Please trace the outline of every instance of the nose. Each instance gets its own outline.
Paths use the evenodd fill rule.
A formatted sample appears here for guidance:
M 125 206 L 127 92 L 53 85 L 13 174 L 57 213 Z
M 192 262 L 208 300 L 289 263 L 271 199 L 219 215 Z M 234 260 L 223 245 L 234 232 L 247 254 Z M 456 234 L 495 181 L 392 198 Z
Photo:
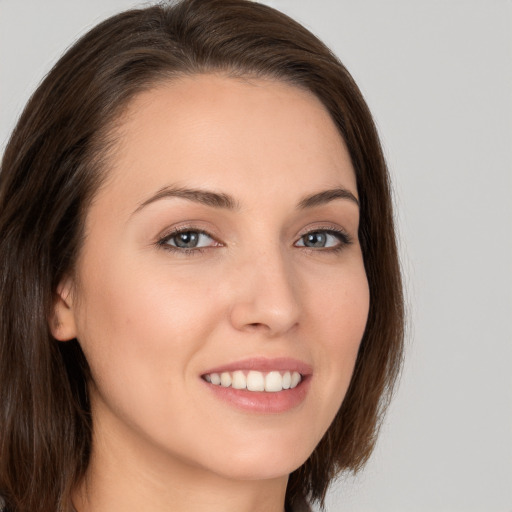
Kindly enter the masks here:
M 300 313 L 299 291 L 301 287 L 294 274 L 292 265 L 287 263 L 278 249 L 271 252 L 262 252 L 258 254 L 254 254 L 238 267 L 233 283 L 233 299 L 230 314 L 231 324 L 238 330 L 250 332 L 259 331 L 266 336 L 275 337 L 285 334 L 298 325 Z

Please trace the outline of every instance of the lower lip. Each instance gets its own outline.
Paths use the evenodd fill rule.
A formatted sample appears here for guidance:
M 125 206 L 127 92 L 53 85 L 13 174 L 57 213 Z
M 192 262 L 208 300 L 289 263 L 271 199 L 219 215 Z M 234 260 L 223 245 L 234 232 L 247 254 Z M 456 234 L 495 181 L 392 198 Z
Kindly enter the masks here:
M 224 387 L 203 381 L 208 388 L 215 396 L 236 408 L 251 412 L 269 414 L 282 413 L 290 410 L 298 406 L 305 400 L 310 384 L 311 376 L 306 376 L 295 388 L 276 392 L 256 392 L 245 390 L 235 389 L 231 387 Z

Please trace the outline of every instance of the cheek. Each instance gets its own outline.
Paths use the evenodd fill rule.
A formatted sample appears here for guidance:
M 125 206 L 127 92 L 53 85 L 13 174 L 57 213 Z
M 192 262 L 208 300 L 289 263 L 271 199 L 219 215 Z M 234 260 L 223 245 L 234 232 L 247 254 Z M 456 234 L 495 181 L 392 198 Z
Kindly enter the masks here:
M 326 306 L 325 311 L 331 318 L 331 325 L 330 336 L 326 339 L 330 340 L 331 350 L 336 357 L 332 359 L 332 364 L 340 364 L 345 371 L 349 368 L 350 372 L 344 371 L 343 375 L 350 377 L 367 321 L 369 309 L 369 287 L 364 269 L 361 265 L 356 272 L 346 276 L 342 283 L 339 283 L 339 289 L 330 297 L 325 298 L 333 305 L 329 310 Z
M 369 289 L 364 267 L 362 263 L 349 267 L 346 271 L 340 272 L 336 278 L 326 281 L 321 292 L 318 288 L 316 293 L 310 292 L 311 303 L 310 310 L 314 319 L 311 323 L 315 330 L 311 332 L 315 340 L 314 348 L 318 363 L 315 384 L 325 398 L 325 402 L 318 404 L 318 416 L 329 424 L 339 408 L 344 398 L 350 382 L 362 337 L 366 326 L 369 308 Z
M 111 258 L 114 263 L 104 262 L 84 268 L 83 275 L 88 287 L 83 290 L 82 305 L 79 315 L 79 339 L 90 366 L 94 381 L 99 389 L 120 396 L 126 396 L 125 390 L 132 387 L 135 393 L 148 393 L 141 402 L 158 390 L 170 389 L 174 379 L 181 378 L 187 371 L 189 361 L 204 342 L 216 316 L 208 287 L 191 286 L 189 280 L 161 267 L 141 264 L 137 261 L 125 261 L 121 258 Z
M 369 309 L 369 286 L 362 259 L 353 257 L 349 260 L 347 264 L 336 271 L 328 271 L 323 276 L 317 275 L 308 281 L 308 290 L 303 294 L 308 300 L 307 310 L 311 322 L 324 333 L 323 339 L 331 351 L 353 350 L 354 345 L 358 347 L 365 328 Z

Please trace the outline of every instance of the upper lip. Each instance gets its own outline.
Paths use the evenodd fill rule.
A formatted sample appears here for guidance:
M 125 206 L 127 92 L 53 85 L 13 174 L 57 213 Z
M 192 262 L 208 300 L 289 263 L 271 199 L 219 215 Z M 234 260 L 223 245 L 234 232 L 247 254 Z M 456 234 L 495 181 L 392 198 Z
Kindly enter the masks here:
M 244 370 L 249 371 L 251 370 L 263 372 L 278 371 L 296 371 L 304 376 L 312 374 L 312 369 L 311 365 L 297 359 L 285 357 L 273 358 L 258 357 L 254 358 L 249 358 L 217 366 L 206 371 L 202 374 L 205 375 L 215 373 L 230 372 L 238 370 Z

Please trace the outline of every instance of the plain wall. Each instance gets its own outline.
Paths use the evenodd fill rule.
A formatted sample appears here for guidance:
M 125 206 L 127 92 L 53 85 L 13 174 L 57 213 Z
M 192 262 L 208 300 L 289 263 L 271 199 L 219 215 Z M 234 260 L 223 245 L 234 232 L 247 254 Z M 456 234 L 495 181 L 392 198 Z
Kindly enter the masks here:
M 428 512 L 437 511 L 512 512 L 512 501 L 512 157 L 512 1 L 502 0 L 276 0 L 265 2 L 291 15 L 323 39 L 344 62 L 362 89 L 379 127 L 394 183 L 409 309 L 408 351 L 402 381 L 382 431 L 375 454 L 364 471 L 355 478 L 346 478 L 333 487 L 326 504 L 329 512 Z M 25 102 L 45 73 L 76 37 L 110 14 L 142 3 L 125 0 L 0 0 L 0 153 Z

